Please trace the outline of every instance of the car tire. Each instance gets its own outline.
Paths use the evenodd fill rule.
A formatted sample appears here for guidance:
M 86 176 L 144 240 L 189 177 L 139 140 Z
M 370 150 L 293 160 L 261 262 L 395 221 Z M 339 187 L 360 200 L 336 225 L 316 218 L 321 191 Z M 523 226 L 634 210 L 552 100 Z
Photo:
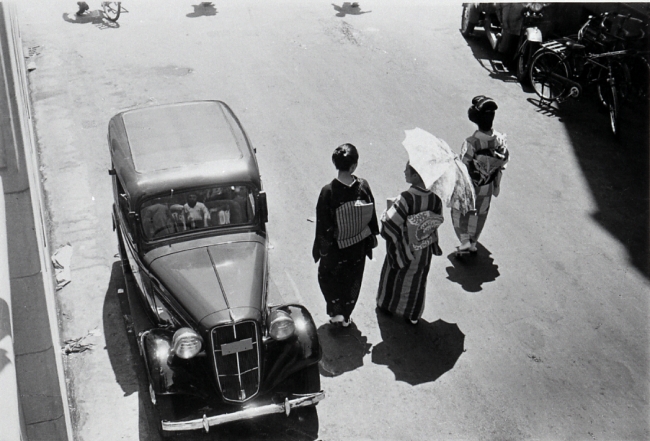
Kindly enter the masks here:
M 473 33 L 476 23 L 471 22 L 471 18 L 475 13 L 475 6 L 472 4 L 464 4 L 463 7 L 461 21 L 461 26 L 460 33 L 465 37 L 470 37 Z

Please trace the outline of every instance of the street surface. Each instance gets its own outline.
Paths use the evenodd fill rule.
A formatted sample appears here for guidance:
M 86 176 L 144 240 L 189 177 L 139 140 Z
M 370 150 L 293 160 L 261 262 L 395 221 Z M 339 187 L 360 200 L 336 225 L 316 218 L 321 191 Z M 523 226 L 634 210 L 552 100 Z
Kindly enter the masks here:
M 620 142 L 612 139 L 606 117 L 589 98 L 567 104 L 559 112 L 537 107 L 534 93 L 524 89 L 500 65 L 485 39 L 465 40 L 459 33 L 461 4 L 426 1 L 366 1 L 356 13 L 348 3 L 289 1 L 218 0 L 212 8 L 185 1 L 128 0 L 117 25 L 95 16 L 75 17 L 76 1 L 21 2 L 18 6 L 23 40 L 35 66 L 29 78 L 49 220 L 48 229 L 53 250 L 70 242 L 73 248 L 71 283 L 58 292 L 59 322 L 62 340 L 85 337 L 90 350 L 64 356 L 76 440 L 158 440 L 143 369 L 132 335 L 128 333 L 129 313 L 110 214 L 112 198 L 106 131 L 109 118 L 125 108 L 198 99 L 220 99 L 229 104 L 240 119 L 256 149 L 268 198 L 272 289 L 287 301 L 305 303 L 317 322 L 324 354 L 320 367 L 326 399 L 318 405 L 318 421 L 275 418 L 233 425 L 199 439 L 392 440 L 462 439 L 467 440 L 642 440 L 650 438 L 649 416 L 647 114 L 628 110 Z M 512 158 L 491 209 L 477 258 L 460 260 L 451 253 L 457 244 L 448 209 L 439 236 L 444 253 L 431 264 L 424 317 L 416 328 L 375 314 L 375 295 L 385 251 L 382 242 L 368 264 L 352 328 L 337 331 L 329 326 L 311 255 L 316 200 L 321 187 L 335 176 L 330 154 L 337 145 L 351 141 L 361 152 L 357 175 L 369 180 L 381 214 L 386 200 L 407 188 L 402 175 L 407 156 L 401 144 L 405 130 L 420 127 L 445 140 L 456 151 L 475 128 L 466 116 L 472 96 L 488 94 L 499 103 L 494 128 L 507 134 Z M 90 1 L 91 13 L 100 9 L 100 1 Z

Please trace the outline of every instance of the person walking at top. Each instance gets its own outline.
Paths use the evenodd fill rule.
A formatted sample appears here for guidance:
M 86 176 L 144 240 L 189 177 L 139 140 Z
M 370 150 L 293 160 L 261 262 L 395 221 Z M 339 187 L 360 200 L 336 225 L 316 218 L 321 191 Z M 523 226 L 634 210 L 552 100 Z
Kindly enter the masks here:
M 509 160 L 509 152 L 507 148 L 505 135 L 493 130 L 493 121 L 498 107 L 494 99 L 480 95 L 473 98 L 471 106 L 468 110 L 468 119 L 478 126 L 478 130 L 465 140 L 461 149 L 461 160 L 466 165 L 474 186 L 476 195 L 475 210 L 462 214 L 459 210 L 452 208 L 451 213 L 453 226 L 461 245 L 457 247 L 457 254 L 476 253 L 478 240 L 485 224 L 492 197 L 499 194 L 502 173 Z
M 367 182 L 353 174 L 357 167 L 359 157 L 356 147 L 347 143 L 339 146 L 333 152 L 332 161 L 338 172 L 338 176 L 321 189 L 316 208 L 316 231 L 312 254 L 315 262 L 319 262 L 318 271 L 318 281 L 327 305 L 327 313 L 330 317 L 330 323 L 348 327 L 351 322 L 351 316 L 359 296 L 364 270 L 366 257 L 372 258 L 372 250 L 377 244 L 379 230 L 372 192 Z
M 426 188 L 420 175 L 408 162 L 404 171 L 406 182 L 412 185 L 409 189 L 401 193 L 383 214 L 381 220 L 381 235 L 386 241 L 386 256 L 382 268 L 376 303 L 380 312 L 402 316 L 411 324 L 417 325 L 424 309 L 427 279 L 433 254 L 441 256 L 442 252 L 438 244 L 437 228 L 442 222 L 442 201 L 438 196 Z

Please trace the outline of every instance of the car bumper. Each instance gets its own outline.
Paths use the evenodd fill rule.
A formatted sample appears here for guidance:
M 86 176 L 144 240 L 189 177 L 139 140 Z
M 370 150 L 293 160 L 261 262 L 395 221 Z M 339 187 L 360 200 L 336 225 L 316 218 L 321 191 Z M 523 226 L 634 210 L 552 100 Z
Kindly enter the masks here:
M 207 432 L 209 432 L 210 427 L 220 425 L 226 423 L 259 417 L 259 416 L 277 413 L 284 413 L 288 416 L 292 408 L 306 407 L 311 406 L 316 404 L 325 398 L 325 392 L 321 391 L 316 393 L 301 395 L 291 399 L 286 398 L 284 402 L 264 405 L 257 407 L 253 407 L 230 413 L 208 417 L 204 414 L 203 418 L 186 421 L 161 421 L 162 431 L 183 431 L 203 429 Z

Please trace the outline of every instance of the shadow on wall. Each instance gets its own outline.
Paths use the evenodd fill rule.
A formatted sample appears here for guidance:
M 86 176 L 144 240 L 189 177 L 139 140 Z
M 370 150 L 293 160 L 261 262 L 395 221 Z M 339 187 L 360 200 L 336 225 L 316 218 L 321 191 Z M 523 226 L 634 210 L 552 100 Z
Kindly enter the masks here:
M 435 381 L 446 372 L 452 369 L 464 350 L 464 335 L 456 324 L 451 324 L 441 320 L 430 323 L 420 318 L 418 326 L 412 326 L 399 317 L 390 317 L 380 312 L 376 313 L 383 342 L 375 345 L 372 351 L 372 362 L 381 365 L 386 365 L 395 375 L 396 381 L 402 381 L 414 385 Z

